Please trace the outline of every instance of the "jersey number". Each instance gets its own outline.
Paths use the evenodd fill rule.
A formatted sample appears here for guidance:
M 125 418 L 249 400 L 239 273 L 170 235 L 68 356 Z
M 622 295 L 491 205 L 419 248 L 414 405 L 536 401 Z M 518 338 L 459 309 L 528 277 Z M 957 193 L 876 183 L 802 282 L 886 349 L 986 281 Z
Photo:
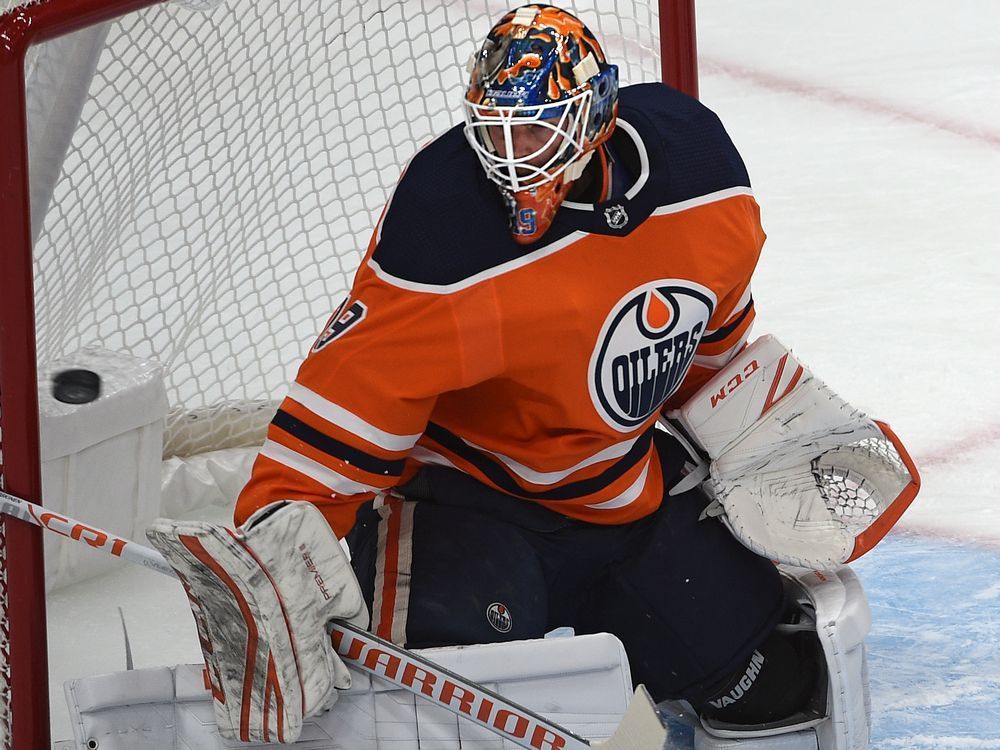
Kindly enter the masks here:
M 361 301 L 356 301 L 348 307 L 347 304 L 349 300 L 345 300 L 332 315 L 326 328 L 317 340 L 313 347 L 313 351 L 317 352 L 334 340 L 342 335 L 350 328 L 364 319 L 367 313 L 367 307 Z

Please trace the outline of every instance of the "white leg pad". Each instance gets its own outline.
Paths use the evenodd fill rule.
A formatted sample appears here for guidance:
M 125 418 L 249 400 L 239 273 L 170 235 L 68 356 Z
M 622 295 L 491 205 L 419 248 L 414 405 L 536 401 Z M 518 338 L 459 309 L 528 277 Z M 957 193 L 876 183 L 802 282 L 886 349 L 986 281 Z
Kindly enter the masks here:
M 694 746 L 695 750 L 817 750 L 817 740 L 815 732 L 811 729 L 797 731 L 774 735 L 747 736 L 735 738 L 723 738 L 708 734 L 703 728 L 699 727 L 695 731 L 695 739 Z
M 864 640 L 870 629 L 871 615 L 861 583 L 849 567 L 843 566 L 831 571 L 816 571 L 781 565 L 782 574 L 793 582 L 801 608 L 815 613 L 816 629 L 825 659 L 828 676 L 826 688 L 826 715 L 785 726 L 754 729 L 746 728 L 734 729 L 704 721 L 695 728 L 695 750 L 829 750 L 865 750 L 869 746 L 871 712 L 869 686 Z
M 548 717 L 580 735 L 594 739 L 608 739 L 616 729 L 632 695 L 632 684 L 624 648 L 615 636 L 602 634 L 475 646 L 421 650 L 426 657 Z M 211 694 L 205 686 L 203 665 L 185 665 L 116 673 L 73 680 L 64 685 L 74 731 L 74 748 L 84 749 L 93 740 L 101 750 L 136 750 L 148 748 L 184 748 L 192 750 L 216 750 L 248 746 L 221 738 L 217 732 Z M 458 750 L 511 750 L 518 746 L 423 699 L 352 668 L 353 681 L 330 711 L 304 720 L 300 739 L 291 745 L 306 750 Z
M 834 571 L 822 572 L 783 567 L 784 572 L 801 584 L 816 610 L 817 630 L 829 671 L 829 718 L 816 727 L 820 750 L 865 750 L 870 743 L 871 720 L 870 691 L 864 640 L 871 628 L 871 613 L 861 582 L 849 567 L 843 566 Z

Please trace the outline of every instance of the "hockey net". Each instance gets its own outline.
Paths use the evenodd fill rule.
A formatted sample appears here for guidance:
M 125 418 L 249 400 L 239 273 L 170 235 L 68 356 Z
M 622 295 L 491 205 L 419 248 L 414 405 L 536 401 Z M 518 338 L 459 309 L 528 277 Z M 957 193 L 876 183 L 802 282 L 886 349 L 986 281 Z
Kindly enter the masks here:
M 419 147 L 461 119 L 458 106 L 470 53 L 508 3 L 491 0 L 371 2 L 298 0 L 276 3 L 230 0 L 206 11 L 171 3 L 152 6 L 30 46 L 24 61 L 33 253 L 36 368 L 91 344 L 160 362 L 165 369 L 170 411 L 163 455 L 181 455 L 258 442 L 308 345 L 348 288 L 375 221 L 406 162 Z M 568 4 L 595 30 L 626 84 L 662 78 L 657 0 L 597 0 Z M 32 647 L 8 637 L 8 586 L 14 585 L 0 516 L 0 694 L 0 746 L 11 747 L 11 695 L 19 689 L 8 652 Z M 0 1 L 1 22 L 63 7 L 68 14 L 116 2 L 89 0 Z M 0 353 L 0 395 L 11 397 L 17 354 L 9 344 Z M 0 418 L 0 483 L 9 442 L 26 439 L 17 422 Z M 3 263 L 19 248 L 2 246 Z M 15 125 L 4 119 L 2 140 Z

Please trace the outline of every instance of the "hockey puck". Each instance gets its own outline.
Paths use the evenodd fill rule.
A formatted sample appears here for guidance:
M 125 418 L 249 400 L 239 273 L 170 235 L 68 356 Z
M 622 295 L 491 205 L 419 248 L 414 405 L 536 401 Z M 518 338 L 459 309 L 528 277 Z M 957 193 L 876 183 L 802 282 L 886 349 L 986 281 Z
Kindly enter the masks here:
M 62 370 L 52 377 L 52 393 L 55 399 L 61 402 L 69 404 L 82 404 L 92 402 L 100 396 L 101 384 L 101 377 L 95 372 L 84 369 Z

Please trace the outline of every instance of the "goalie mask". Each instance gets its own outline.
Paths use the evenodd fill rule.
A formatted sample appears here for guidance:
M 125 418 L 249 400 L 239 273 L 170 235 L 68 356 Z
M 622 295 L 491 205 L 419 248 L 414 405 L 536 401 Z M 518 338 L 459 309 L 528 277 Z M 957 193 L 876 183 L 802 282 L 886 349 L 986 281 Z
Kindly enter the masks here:
M 581 175 L 595 149 L 608 139 L 616 123 L 618 83 L 617 66 L 608 64 L 596 39 L 581 21 L 569 13 L 548 5 L 528 5 L 507 13 L 490 31 L 480 51 L 470 60 L 470 80 L 464 100 L 466 124 L 464 132 L 490 179 L 498 185 L 507 204 L 513 238 L 520 244 L 530 244 L 545 234 L 573 181 Z

